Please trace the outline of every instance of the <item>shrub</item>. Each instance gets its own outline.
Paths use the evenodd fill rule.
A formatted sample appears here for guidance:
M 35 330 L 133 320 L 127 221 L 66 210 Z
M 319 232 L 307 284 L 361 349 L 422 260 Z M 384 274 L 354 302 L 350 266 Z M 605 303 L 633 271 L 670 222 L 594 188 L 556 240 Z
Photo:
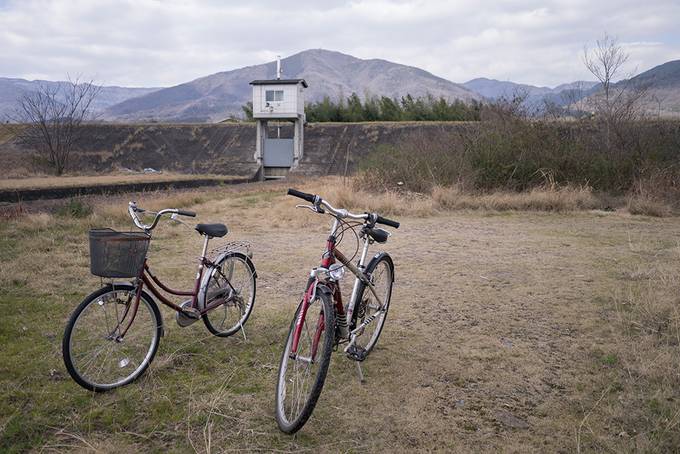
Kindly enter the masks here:
M 425 193 L 437 186 L 457 186 L 466 190 L 489 191 L 525 191 L 544 186 L 546 174 L 557 186 L 586 187 L 613 194 L 638 193 L 642 184 L 646 192 L 654 191 L 654 199 L 678 200 L 680 193 L 680 122 L 631 122 L 614 144 L 604 145 L 602 125 L 594 120 L 567 122 L 544 122 L 530 121 L 514 116 L 498 115 L 472 128 L 462 128 L 446 137 L 417 136 L 396 146 L 380 146 L 360 163 L 358 181 L 361 187 L 372 189 L 402 189 Z
M 81 199 L 71 198 L 66 204 L 61 206 L 57 208 L 56 213 L 58 216 L 78 219 L 85 218 L 91 215 L 93 211 L 91 206 L 83 202 Z

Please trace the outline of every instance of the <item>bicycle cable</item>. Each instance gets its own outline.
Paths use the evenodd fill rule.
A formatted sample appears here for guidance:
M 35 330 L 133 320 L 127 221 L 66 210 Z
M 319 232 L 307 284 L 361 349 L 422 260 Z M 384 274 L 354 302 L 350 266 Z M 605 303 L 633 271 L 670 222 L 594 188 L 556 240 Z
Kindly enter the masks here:
M 347 260 L 351 262 L 358 254 L 360 248 L 360 244 L 359 235 L 355 228 L 364 224 L 361 222 L 349 222 L 339 218 L 340 223 L 342 227 L 340 231 L 336 236 L 336 247 L 343 241 L 345 232 L 349 230 L 354 234 L 356 245 L 354 252 Z M 345 267 L 344 263 L 342 266 Z

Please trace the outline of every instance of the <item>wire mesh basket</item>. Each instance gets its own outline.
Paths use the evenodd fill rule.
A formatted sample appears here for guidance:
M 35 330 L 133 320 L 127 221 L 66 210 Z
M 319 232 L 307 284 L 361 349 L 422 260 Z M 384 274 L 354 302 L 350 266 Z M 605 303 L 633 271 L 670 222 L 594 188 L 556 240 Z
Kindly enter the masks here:
M 118 232 L 111 229 L 90 229 L 89 234 L 90 258 L 90 270 L 93 275 L 110 278 L 130 278 L 138 276 L 143 266 L 150 240 L 150 236 L 142 232 Z

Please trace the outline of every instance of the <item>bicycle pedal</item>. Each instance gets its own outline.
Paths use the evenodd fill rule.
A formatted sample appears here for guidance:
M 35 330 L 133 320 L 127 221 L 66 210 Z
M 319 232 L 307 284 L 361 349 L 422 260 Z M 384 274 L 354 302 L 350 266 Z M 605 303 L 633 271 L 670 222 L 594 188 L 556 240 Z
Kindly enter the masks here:
M 368 355 L 368 351 L 362 347 L 359 347 L 355 345 L 351 345 L 346 351 L 347 357 L 353 360 L 361 362 L 365 360 Z

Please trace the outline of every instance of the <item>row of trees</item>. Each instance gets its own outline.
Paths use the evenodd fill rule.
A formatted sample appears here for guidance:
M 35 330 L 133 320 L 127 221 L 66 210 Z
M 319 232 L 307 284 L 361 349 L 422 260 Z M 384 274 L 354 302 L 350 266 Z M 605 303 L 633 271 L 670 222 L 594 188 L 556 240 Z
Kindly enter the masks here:
M 436 98 L 431 95 L 415 98 L 409 94 L 399 100 L 385 96 L 379 97 L 368 97 L 364 100 L 355 93 L 345 99 L 340 98 L 337 102 L 326 97 L 321 101 L 309 104 L 305 109 L 308 122 L 351 122 L 374 121 L 474 121 L 480 119 L 481 104 L 475 102 L 467 104 L 459 100 L 449 101 L 443 97 Z
M 448 101 L 445 97 L 436 98 L 431 95 L 420 97 L 414 97 L 409 94 L 398 99 L 385 96 L 368 96 L 363 100 L 354 92 L 349 97 L 340 99 L 336 101 L 327 96 L 322 100 L 306 105 L 305 110 L 307 121 L 312 122 L 350 122 L 383 121 L 479 121 L 482 107 L 481 103 L 474 101 L 468 104 L 460 100 Z M 253 103 L 249 102 L 241 107 L 247 120 L 253 120 Z

